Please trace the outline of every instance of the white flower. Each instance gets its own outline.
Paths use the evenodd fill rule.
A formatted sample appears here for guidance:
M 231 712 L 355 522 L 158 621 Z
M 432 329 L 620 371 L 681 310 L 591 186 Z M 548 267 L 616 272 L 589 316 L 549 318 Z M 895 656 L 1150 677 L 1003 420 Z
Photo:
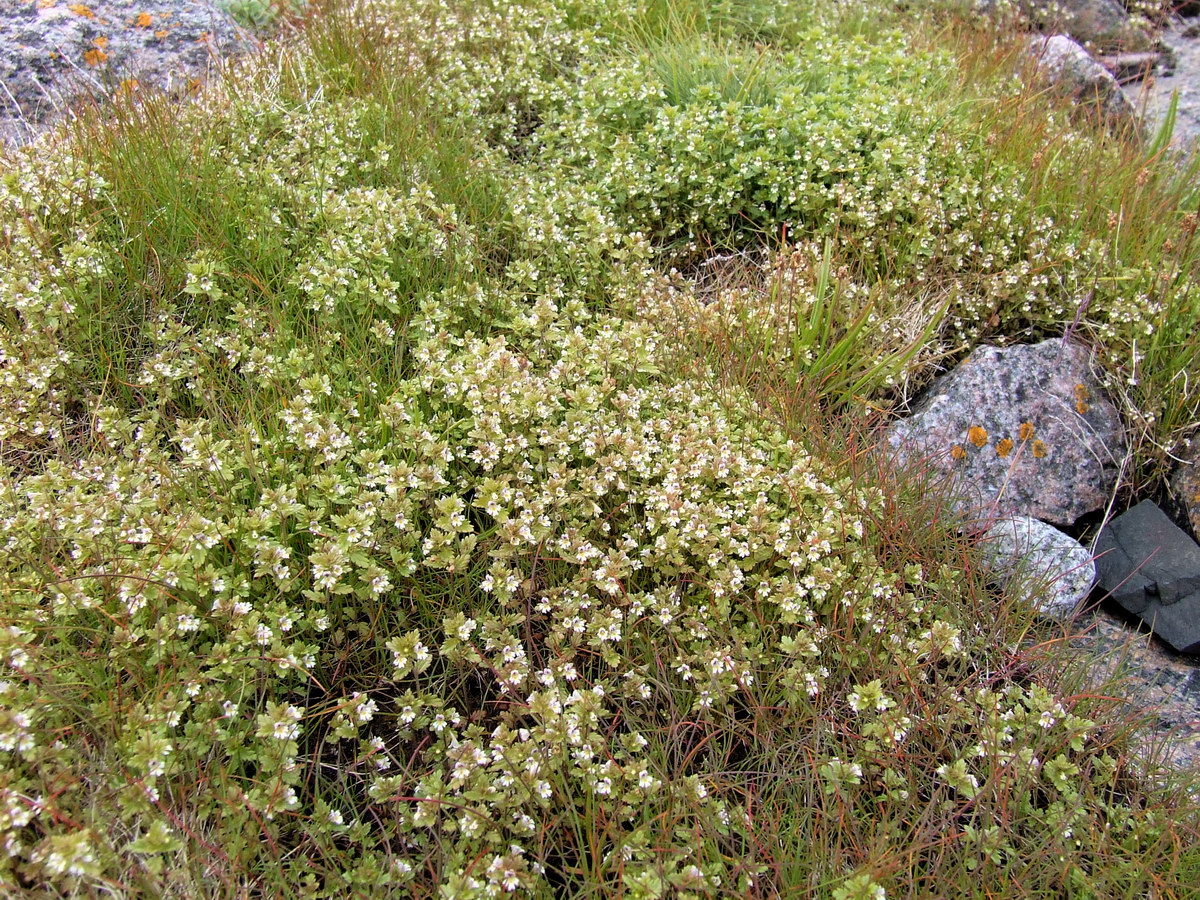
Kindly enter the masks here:
M 280 712 L 283 713 L 277 717 L 273 723 L 272 732 L 273 737 L 280 740 L 295 740 L 299 734 L 299 721 L 303 714 L 303 710 L 290 704 Z
M 364 724 L 372 720 L 378 708 L 375 699 L 368 699 L 364 702 L 359 704 L 355 711 L 355 718 L 359 724 Z

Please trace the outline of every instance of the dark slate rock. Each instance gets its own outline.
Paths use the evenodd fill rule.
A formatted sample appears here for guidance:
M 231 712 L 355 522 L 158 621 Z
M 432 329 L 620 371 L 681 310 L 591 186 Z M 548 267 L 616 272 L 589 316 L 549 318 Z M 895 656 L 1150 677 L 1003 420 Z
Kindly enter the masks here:
M 903 462 L 922 458 L 951 477 L 961 510 L 969 516 L 990 519 L 1011 515 L 1025 515 L 1058 525 L 1071 525 L 1079 516 L 1103 508 L 1115 485 L 1119 461 L 1126 453 L 1126 439 L 1118 413 L 1091 372 L 1089 350 L 1058 339 L 1007 348 L 983 346 L 952 372 L 936 380 L 917 402 L 912 415 L 890 425 L 886 439 Z
M 1021 591 L 1024 600 L 1035 605 L 1043 615 L 1055 618 L 1070 618 L 1088 595 L 1095 581 L 1096 573 L 1092 555 L 1074 539 L 1049 525 L 1027 516 L 1012 516 L 999 520 L 990 527 L 983 537 L 983 551 L 999 581 L 1006 586 Z
M 1096 543 L 1096 562 L 1100 586 L 1127 610 L 1143 619 L 1156 634 L 1177 650 L 1188 653 L 1200 652 L 1200 546 L 1178 527 L 1151 501 L 1147 500 L 1110 522 L 1101 532 Z

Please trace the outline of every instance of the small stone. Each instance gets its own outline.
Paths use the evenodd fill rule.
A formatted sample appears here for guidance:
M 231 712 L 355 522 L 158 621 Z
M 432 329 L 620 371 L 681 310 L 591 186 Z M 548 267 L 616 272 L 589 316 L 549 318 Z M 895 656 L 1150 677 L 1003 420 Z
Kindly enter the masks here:
M 1016 586 L 1026 601 L 1035 605 L 1043 615 L 1055 618 L 1069 618 L 1089 594 L 1096 579 L 1096 569 L 1091 554 L 1074 539 L 1049 525 L 1029 516 L 1013 516 L 999 520 L 988 529 L 983 538 L 984 551 L 998 579 L 1006 586 Z
M 1146 622 L 1156 634 L 1177 650 L 1187 653 L 1200 652 L 1200 547 L 1151 501 L 1146 500 L 1112 521 L 1101 532 L 1096 543 L 1096 559 L 1100 585 L 1123 607 Z

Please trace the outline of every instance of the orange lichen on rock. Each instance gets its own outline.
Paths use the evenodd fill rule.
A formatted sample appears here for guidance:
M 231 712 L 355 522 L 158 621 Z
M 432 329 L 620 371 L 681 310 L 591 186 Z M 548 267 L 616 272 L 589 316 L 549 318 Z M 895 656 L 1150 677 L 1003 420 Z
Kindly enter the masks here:
M 1086 386 L 1082 384 L 1076 384 L 1074 388 L 1074 394 L 1076 399 L 1075 406 L 1077 412 L 1082 415 L 1086 413 L 1090 408 L 1089 401 L 1091 397 L 1090 392 Z
M 1035 428 L 1031 422 L 1024 422 L 1020 424 L 1018 431 L 1018 436 L 1021 441 L 1027 441 L 1032 438 L 1035 432 Z
M 1040 440 L 1034 440 L 1031 445 L 1032 452 L 1034 457 L 1039 459 L 1043 458 L 1047 455 L 1048 449 L 1044 442 Z
M 1014 446 L 1014 441 L 1010 438 L 1005 438 L 997 442 L 995 448 L 997 455 L 1001 458 L 1006 458 L 1011 452 Z
M 93 67 L 98 66 L 107 60 L 108 56 L 103 50 L 97 49 L 92 49 L 87 51 L 83 54 L 83 58 L 88 65 Z
M 93 42 L 94 47 L 98 49 L 103 49 L 108 46 L 109 40 L 106 36 L 102 36 L 96 38 Z
M 961 444 L 954 444 L 950 450 L 950 454 L 953 459 L 957 461 L 966 457 L 967 452 Z
M 134 23 L 136 27 L 142 28 L 146 28 L 150 27 L 153 21 L 153 16 L 146 12 L 142 12 L 137 15 Z
M 968 430 L 968 438 L 971 443 L 978 448 L 982 448 L 988 441 L 988 433 L 984 428 L 977 426 L 971 426 Z
M 83 4 L 72 4 L 67 7 L 69 10 L 77 15 L 87 18 L 95 18 L 95 13 L 90 8 Z

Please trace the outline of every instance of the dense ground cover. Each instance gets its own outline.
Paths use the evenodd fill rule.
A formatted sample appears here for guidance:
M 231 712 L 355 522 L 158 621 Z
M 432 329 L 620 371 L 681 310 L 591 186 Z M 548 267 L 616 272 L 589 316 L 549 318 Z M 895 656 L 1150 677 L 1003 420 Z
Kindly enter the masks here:
M 1124 490 L 1150 487 L 1197 420 L 1196 192 L 1187 169 L 1122 135 L 1112 135 L 1021 78 L 1018 48 L 1005 30 L 935 9 L 922 19 L 860 4 L 600 0 L 382 1 L 315 11 L 305 30 L 237 69 L 195 105 L 149 102 L 78 122 L 60 142 L 11 153 L 4 167 L 0 356 L 0 530 L 5 588 L 0 608 L 0 874 L 16 890 L 86 896 L 980 896 L 1187 896 L 1200 869 L 1185 775 L 1162 777 L 1113 698 L 1053 649 L 1060 633 L 990 585 L 933 486 L 867 455 L 873 418 L 978 340 L 1064 334 L 1095 342 L 1137 437 Z

